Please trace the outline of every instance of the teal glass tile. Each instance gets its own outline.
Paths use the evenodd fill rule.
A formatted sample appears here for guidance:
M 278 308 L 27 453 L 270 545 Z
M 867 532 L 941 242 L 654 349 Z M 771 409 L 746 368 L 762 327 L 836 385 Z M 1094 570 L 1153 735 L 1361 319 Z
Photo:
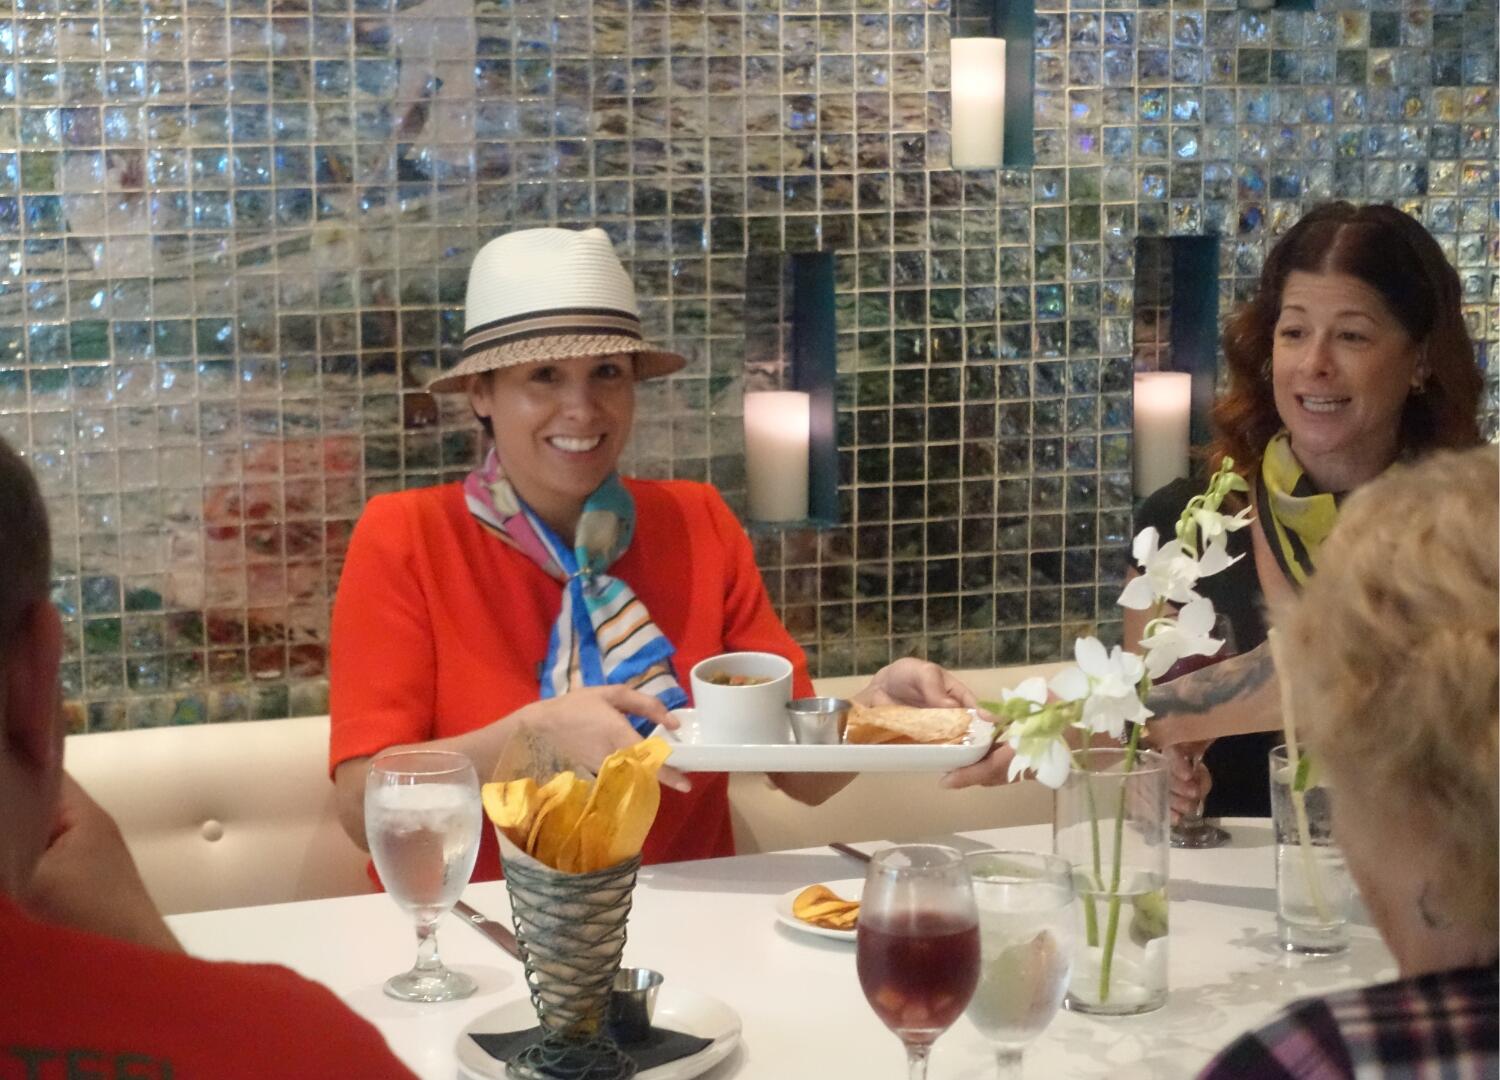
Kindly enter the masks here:
M 1494 20 L 1449 0 L 1428 9 L 1351 1 L 1333 10 L 1250 11 L 1227 4 L 1049 5 L 1025 32 L 1035 66 L 1008 97 L 1007 131 L 1020 131 L 1037 166 L 961 174 L 947 170 L 946 38 L 988 30 L 988 11 L 965 0 L 953 14 L 886 3 L 715 7 L 684 22 L 658 3 L 514 10 L 487 0 L 468 16 L 435 22 L 414 51 L 391 0 L 277 0 L 229 0 L 195 24 L 145 11 L 136 0 L 24 0 L 24 18 L 0 21 L 0 280 L 0 394 L 0 430 L 60 440 L 164 442 L 165 508 L 91 486 L 127 465 L 36 458 L 91 530 L 81 551 L 132 612 L 164 613 L 160 641 L 128 629 L 122 655 L 82 661 L 84 627 L 65 684 L 82 723 L 101 727 L 236 718 L 326 707 L 326 610 L 299 644 L 246 641 L 245 567 L 338 558 L 365 495 L 459 477 L 481 447 L 465 410 L 419 392 L 427 377 L 457 362 L 468 261 L 482 239 L 516 224 L 603 224 L 629 256 L 652 334 L 668 334 L 694 365 L 650 401 L 668 413 L 640 433 L 652 474 L 711 480 L 743 506 L 742 439 L 734 419 L 746 364 L 777 356 L 778 336 L 751 337 L 746 256 L 804 248 L 835 252 L 837 357 L 842 510 L 884 537 L 893 519 L 913 526 L 915 569 L 898 583 L 879 574 L 824 573 L 819 549 L 798 550 L 806 600 L 791 603 L 780 570 L 791 546 L 757 546 L 782 612 L 819 670 L 834 674 L 911 650 L 990 664 L 1065 653 L 1075 624 L 1119 631 L 1106 581 L 1119 582 L 1128 538 L 1134 237 L 1225 234 L 1224 302 L 1245 296 L 1270 238 L 1315 199 L 1396 199 L 1447 240 L 1476 333 L 1494 335 Z M 314 531 L 261 525 L 216 553 L 238 586 L 174 624 L 176 598 L 159 571 L 119 574 L 123 521 L 202 511 L 206 487 L 289 466 L 298 440 L 308 443 L 282 509 L 328 525 L 326 556 Z M 968 497 L 973 472 L 1028 489 L 1004 509 Z M 886 447 L 896 435 L 913 452 L 893 493 Z M 311 605 L 326 605 L 337 569 L 319 564 Z M 239 635 L 208 647 L 205 612 Z M 960 533 L 963 561 L 935 554 Z

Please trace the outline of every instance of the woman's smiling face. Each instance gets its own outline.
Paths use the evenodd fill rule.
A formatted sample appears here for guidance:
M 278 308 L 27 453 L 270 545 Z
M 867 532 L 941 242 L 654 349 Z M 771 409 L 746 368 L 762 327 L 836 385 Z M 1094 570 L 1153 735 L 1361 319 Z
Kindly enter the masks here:
M 1275 404 L 1298 460 L 1321 490 L 1348 491 L 1383 471 L 1396 457 L 1402 409 L 1413 388 L 1426 378 L 1420 343 L 1414 341 L 1375 290 L 1351 274 L 1293 272 L 1287 276 L 1273 338 L 1272 375 Z
M 633 426 L 635 383 L 632 357 L 627 354 L 610 354 L 511 366 L 471 379 L 469 400 L 477 415 L 490 419 L 498 458 L 517 493 L 547 523 L 569 537 L 585 500 L 614 470 Z

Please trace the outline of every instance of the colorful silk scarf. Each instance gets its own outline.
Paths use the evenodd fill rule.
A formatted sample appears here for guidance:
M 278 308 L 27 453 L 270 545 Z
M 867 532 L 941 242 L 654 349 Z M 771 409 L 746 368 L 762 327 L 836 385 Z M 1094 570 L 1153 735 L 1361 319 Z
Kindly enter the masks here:
M 1257 484 L 1257 500 L 1271 524 L 1264 530 L 1272 551 L 1288 579 L 1299 587 L 1305 584 L 1313 572 L 1321 546 L 1336 524 L 1340 495 L 1319 492 L 1292 452 L 1289 434 L 1283 430 L 1269 441 L 1263 457 Z
M 627 549 L 633 536 L 635 512 L 632 496 L 613 473 L 586 499 L 571 548 L 522 501 L 505 475 L 493 448 L 481 466 L 468 475 L 463 485 L 468 508 L 485 529 L 522 553 L 562 584 L 561 610 L 549 636 L 547 655 L 540 674 L 540 696 L 544 699 L 560 696 L 576 688 L 620 684 L 657 697 L 669 709 L 683 707 L 688 699 L 675 677 L 671 661 L 675 649 L 652 621 L 644 605 L 625 583 L 605 573 Z M 632 715 L 631 722 L 644 736 L 655 726 L 648 720 Z

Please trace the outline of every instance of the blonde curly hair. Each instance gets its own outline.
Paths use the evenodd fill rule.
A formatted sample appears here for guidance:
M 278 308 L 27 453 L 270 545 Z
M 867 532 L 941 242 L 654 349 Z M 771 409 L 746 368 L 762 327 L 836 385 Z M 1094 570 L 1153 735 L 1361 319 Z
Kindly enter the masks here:
M 1478 929 L 1497 930 L 1497 816 L 1497 703 L 1500 699 L 1500 458 L 1494 445 L 1469 450 L 1436 452 L 1415 465 L 1395 467 L 1350 497 L 1319 557 L 1318 570 L 1299 599 L 1278 612 L 1279 631 L 1286 638 L 1292 708 L 1310 746 L 1340 777 L 1357 777 L 1362 789 L 1378 791 L 1394 812 L 1413 819 L 1444 856 L 1445 880 L 1437 881 L 1448 915 Z

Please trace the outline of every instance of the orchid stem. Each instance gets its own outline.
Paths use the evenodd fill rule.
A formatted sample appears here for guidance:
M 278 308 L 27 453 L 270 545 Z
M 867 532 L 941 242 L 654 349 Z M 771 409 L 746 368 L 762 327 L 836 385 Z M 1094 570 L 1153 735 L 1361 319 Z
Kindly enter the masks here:
M 1289 777 L 1287 785 L 1295 817 L 1302 866 L 1310 897 L 1318 916 L 1325 924 L 1333 922 L 1314 857 L 1304 791 L 1298 789 L 1296 779 L 1299 770 L 1300 758 L 1295 721 L 1293 716 L 1289 681 L 1279 678 L 1284 731 L 1286 738 Z M 1275 628 L 1268 631 L 1268 642 L 1275 668 L 1279 671 L 1285 669 L 1281 663 L 1281 644 Z
M 1087 945 L 1095 948 L 1099 942 L 1097 914 L 1094 905 L 1094 894 L 1102 887 L 1101 854 L 1098 814 L 1094 793 L 1090 763 L 1090 747 L 1086 736 L 1081 752 L 1084 769 L 1086 800 L 1089 808 L 1093 862 L 1090 894 L 1085 897 L 1084 913 Z
M 1100 972 L 1099 1001 L 1106 1004 L 1109 997 L 1113 955 L 1116 944 L 1121 902 L 1119 892 L 1122 870 L 1123 831 L 1128 783 L 1128 778 L 1133 771 L 1138 751 L 1139 736 L 1144 725 L 1138 723 L 1133 726 L 1125 754 L 1123 771 L 1115 817 L 1111 875 L 1109 887 L 1109 909 Z
M 1099 1001 L 1106 1004 L 1109 997 L 1113 955 L 1116 946 L 1120 908 L 1119 892 L 1122 869 L 1123 830 L 1129 779 L 1137 759 L 1140 737 L 1145 724 L 1141 722 L 1133 724 L 1125 752 L 1123 769 L 1115 815 L 1108 915 L 1100 969 Z M 1165 601 L 1158 600 L 1148 624 L 1160 619 L 1165 608 Z M 1151 680 L 1148 673 L 1142 680 L 1142 697 L 1149 692 Z M 1097 859 L 1099 840 L 1095 835 L 1095 854 Z

